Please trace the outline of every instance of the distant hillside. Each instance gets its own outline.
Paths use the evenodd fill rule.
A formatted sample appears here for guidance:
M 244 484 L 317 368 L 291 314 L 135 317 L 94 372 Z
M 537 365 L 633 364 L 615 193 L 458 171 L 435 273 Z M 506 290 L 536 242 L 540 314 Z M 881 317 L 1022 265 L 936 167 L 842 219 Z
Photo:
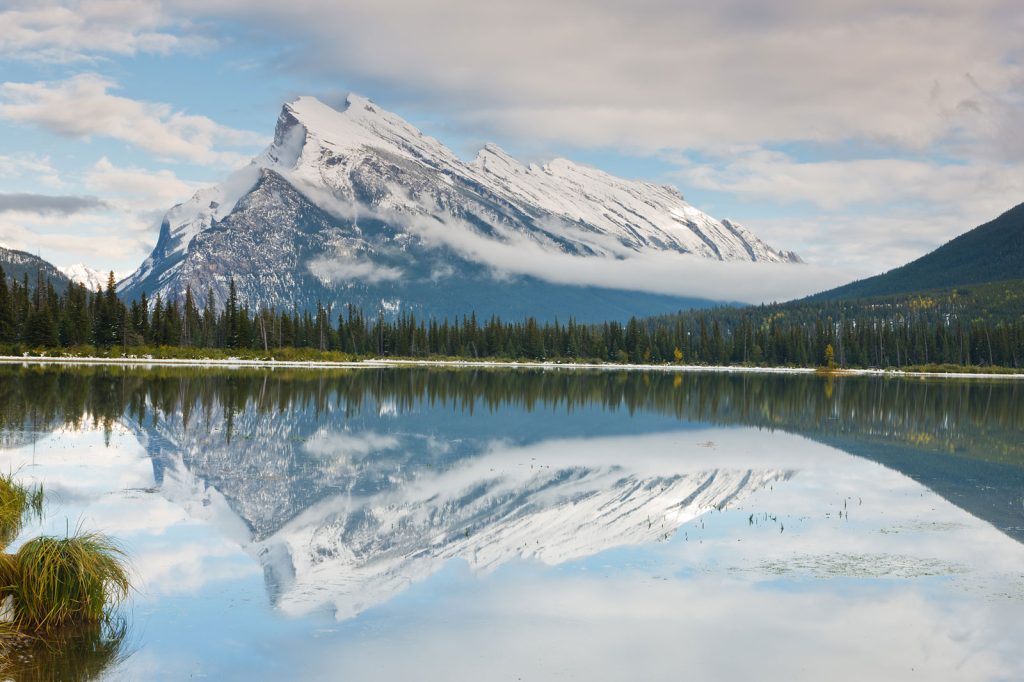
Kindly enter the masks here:
M 812 301 L 865 298 L 956 287 L 1008 280 L 1024 280 L 1024 203 L 1003 214 L 994 220 L 963 234 L 917 260 L 883 274 L 854 282 L 804 299 Z
M 8 278 L 20 281 L 27 273 L 30 285 L 34 287 L 39 273 L 46 279 L 50 280 L 58 290 L 65 288 L 68 283 L 68 277 L 55 266 L 39 257 L 26 252 L 0 247 L 0 265 Z

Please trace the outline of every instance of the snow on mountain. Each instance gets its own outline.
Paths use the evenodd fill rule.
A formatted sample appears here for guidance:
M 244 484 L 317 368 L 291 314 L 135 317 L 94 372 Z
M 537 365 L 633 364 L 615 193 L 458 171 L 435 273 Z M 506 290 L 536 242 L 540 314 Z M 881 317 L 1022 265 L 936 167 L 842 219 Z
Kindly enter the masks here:
M 66 276 L 55 266 L 49 262 L 33 254 L 0 246 L 0 267 L 7 278 L 20 281 L 27 277 L 30 287 L 34 287 L 40 277 L 51 282 L 58 289 L 65 287 L 68 281 Z
M 689 205 L 674 188 L 619 178 L 560 158 L 542 166 L 522 164 L 490 144 L 470 163 L 463 162 L 446 146 L 366 99 L 351 94 L 340 112 L 309 96 L 283 106 L 271 146 L 217 187 L 202 190 L 166 213 L 156 248 L 140 268 L 119 286 L 126 297 L 160 293 L 166 298 L 181 296 L 187 286 L 200 291 L 212 286 L 216 300 L 223 301 L 228 279 L 234 276 L 242 296 L 250 305 L 308 306 L 315 302 L 356 303 L 375 311 L 384 301 L 429 313 L 508 312 L 508 280 L 515 280 L 538 305 L 563 301 L 562 308 L 596 306 L 616 298 L 603 291 L 580 292 L 583 287 L 602 287 L 601 281 L 567 278 L 559 263 L 613 263 L 643 256 L 677 254 L 680 269 L 695 261 L 799 263 L 796 254 L 775 250 L 735 223 L 719 221 Z M 678 309 L 680 297 L 644 294 L 647 307 Z M 540 260 L 549 259 L 560 273 L 556 282 L 534 267 Z M 637 296 L 622 297 L 621 306 L 637 305 Z
M 60 269 L 69 280 L 83 285 L 91 291 L 102 290 L 106 289 L 109 271 L 101 271 L 90 267 L 84 264 L 79 263 L 64 267 Z M 115 282 L 124 278 L 125 274 L 115 272 Z

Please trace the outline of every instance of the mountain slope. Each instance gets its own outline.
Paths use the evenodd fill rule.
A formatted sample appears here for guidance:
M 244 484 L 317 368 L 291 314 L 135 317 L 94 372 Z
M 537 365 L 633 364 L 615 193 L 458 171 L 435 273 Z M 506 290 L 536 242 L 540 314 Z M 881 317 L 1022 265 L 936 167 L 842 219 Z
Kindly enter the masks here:
M 439 317 L 469 313 L 600 318 L 674 310 L 700 301 L 645 292 L 598 288 L 599 277 L 576 279 L 571 269 L 583 263 L 592 268 L 636 258 L 678 256 L 679 267 L 706 261 L 799 262 L 795 254 L 776 251 L 734 222 L 718 221 L 690 206 L 675 189 L 621 179 L 560 159 L 543 166 L 521 164 L 490 144 L 472 162 L 463 162 L 447 147 L 366 99 L 350 96 L 341 112 L 307 96 L 283 107 L 272 144 L 247 167 L 167 212 L 154 253 L 119 288 L 126 299 L 159 293 L 166 299 L 181 297 L 188 286 L 201 295 L 210 286 L 218 303 L 225 301 L 228 279 L 235 278 L 242 300 L 252 306 L 311 308 L 317 304 L 355 304 L 370 311 L 401 308 Z
M 0 247 L 0 265 L 8 278 L 20 281 L 27 274 L 30 286 L 35 287 L 38 275 L 51 281 L 56 288 L 63 289 L 68 283 L 68 277 L 55 266 L 42 258 L 26 252 Z
M 898 294 L 1024 278 L 1024 204 L 1020 204 L 991 221 L 963 234 L 917 260 L 883 274 L 814 295 L 806 300 L 828 300 L 860 298 Z

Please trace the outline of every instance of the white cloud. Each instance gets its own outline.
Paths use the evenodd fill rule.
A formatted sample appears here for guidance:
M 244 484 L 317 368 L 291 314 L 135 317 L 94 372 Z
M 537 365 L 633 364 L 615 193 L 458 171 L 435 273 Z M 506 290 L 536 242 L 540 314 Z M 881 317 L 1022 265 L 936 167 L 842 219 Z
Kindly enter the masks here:
M 799 161 L 786 154 L 758 149 L 728 158 L 719 163 L 680 162 L 680 170 L 673 175 L 687 186 L 732 193 L 750 199 L 780 203 L 807 202 L 825 209 L 842 209 L 861 204 L 877 205 L 918 201 L 937 204 L 983 201 L 989 210 L 1009 208 L 1004 202 L 1007 196 L 1024 196 L 1024 179 L 1012 165 L 991 163 L 943 164 L 891 158 L 813 161 Z
M 849 5 L 803 1 L 752 3 L 736 0 L 717 3 L 644 0 L 628 5 L 575 0 L 554 3 L 530 0 L 510 5 L 449 0 L 427 4 L 410 0 L 297 0 L 285 4 L 270 0 L 175 0 L 182 12 L 228 16 L 297 41 L 289 56 L 296 71 L 316 72 L 375 89 L 400 91 L 405 100 L 474 126 L 476 130 L 532 139 L 650 151 L 665 148 L 721 149 L 735 144 L 794 139 L 824 141 L 863 137 L 919 149 L 956 131 L 980 129 L 995 114 L 984 101 L 1018 88 L 1024 69 L 1017 54 L 1024 15 L 1014 0 L 983 0 L 973 3 L 919 0 L 894 5 L 877 0 Z
M 481 235 L 465 222 L 448 216 L 442 221 L 433 217 L 412 217 L 397 213 L 390 219 L 405 223 L 407 229 L 421 237 L 428 245 L 451 248 L 463 256 L 490 266 L 497 276 L 527 275 L 555 283 L 613 288 L 681 296 L 755 303 L 780 301 L 817 292 L 850 280 L 850 273 L 842 269 L 777 263 L 720 262 L 689 255 L 670 253 L 637 253 L 624 258 L 581 257 L 548 250 L 524 237 L 508 233 L 503 241 Z
M 178 50 L 199 48 L 210 44 L 210 40 L 198 36 L 180 35 L 173 30 L 183 22 L 173 22 L 162 9 L 160 1 L 149 0 L 8 0 L 5 11 L 0 11 L 0 56 L 16 59 L 53 62 L 77 61 L 98 54 L 105 55 L 166 54 Z
M 85 212 L 69 216 L 44 215 L 25 213 L 0 213 L 0 246 L 37 253 L 59 266 L 82 262 L 101 270 L 114 269 L 139 262 L 152 246 L 153 235 L 148 231 L 144 238 L 133 236 L 132 231 L 137 234 L 141 226 L 132 223 L 131 217 L 119 216 L 108 209 L 104 212 Z
M 97 192 L 130 210 L 139 211 L 157 210 L 163 211 L 178 203 L 185 201 L 197 190 L 204 184 L 180 179 L 174 172 L 168 169 L 161 169 L 153 171 L 138 167 L 121 167 L 114 164 L 104 156 L 85 174 L 84 183 L 91 190 Z
M 353 281 L 359 281 L 373 284 L 381 282 L 398 280 L 403 277 L 403 271 L 399 268 L 381 265 L 365 260 L 340 254 L 330 256 L 320 257 L 310 261 L 307 266 L 311 273 L 327 285 L 335 285 Z
M 104 157 L 85 172 L 81 179 L 86 189 L 103 197 L 102 201 L 89 198 L 59 197 L 55 199 L 80 199 L 80 203 L 71 202 L 77 210 L 67 214 L 54 210 L 16 210 L 12 207 L 0 212 L 0 244 L 34 253 L 41 252 L 44 257 L 60 265 L 82 262 L 101 270 L 134 268 L 149 251 L 157 237 L 161 216 L 173 205 L 188 198 L 201 184 L 180 179 L 172 171 L 165 169 L 151 171 L 143 168 L 117 166 Z M 4 203 L 0 195 L 0 210 Z M 40 197 L 44 200 L 55 197 Z
M 223 126 L 206 117 L 173 110 L 170 105 L 136 100 L 111 94 L 110 90 L 118 88 L 115 82 L 97 74 L 81 74 L 63 81 L 24 83 L 6 82 L 0 85 L 0 118 L 35 125 L 57 134 L 77 138 L 100 136 L 121 140 L 166 159 L 183 159 L 203 164 L 239 165 L 247 160 L 246 155 L 238 152 L 222 151 L 224 147 L 243 148 L 261 145 L 267 141 L 262 135 Z
M 48 157 L 43 157 L 29 153 L 9 155 L 0 155 L 0 178 L 19 178 L 30 177 L 43 184 L 53 187 L 59 187 L 64 183 Z
M 695 163 L 685 159 L 675 161 L 680 167 L 672 176 L 690 187 L 727 193 L 751 203 L 758 201 L 780 206 L 802 203 L 816 208 L 812 216 L 758 219 L 750 228 L 769 242 L 785 244 L 813 264 L 848 267 L 859 275 L 876 274 L 915 259 L 961 233 L 992 219 L 1024 198 L 1024 175 L 1011 163 L 982 159 L 967 163 L 939 163 L 891 158 L 812 161 L 799 161 L 784 153 L 755 149 L 715 162 Z

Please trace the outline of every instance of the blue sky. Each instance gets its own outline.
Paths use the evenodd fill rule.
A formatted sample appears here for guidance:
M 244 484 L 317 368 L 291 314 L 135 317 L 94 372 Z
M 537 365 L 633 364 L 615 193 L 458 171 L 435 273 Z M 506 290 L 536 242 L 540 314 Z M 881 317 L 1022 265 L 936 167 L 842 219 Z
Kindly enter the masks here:
M 891 268 L 1024 201 L 1024 12 L 1017 1 L 884 3 L 740 2 L 707 3 L 642 0 L 626 9 L 613 2 L 569 0 L 554 7 L 538 0 L 507 3 L 293 0 L 287 4 L 268 0 L 12 0 L 0 8 L 0 244 L 39 253 L 61 266 L 77 262 L 122 272 L 133 270 L 154 245 L 162 212 L 200 187 L 215 183 L 269 142 L 281 103 L 303 93 L 336 102 L 353 90 L 400 114 L 465 157 L 490 140 L 526 161 L 564 156 L 620 175 L 676 185 L 692 204 L 718 217 L 738 220 L 775 247 L 795 250 L 810 262 L 856 277 Z

